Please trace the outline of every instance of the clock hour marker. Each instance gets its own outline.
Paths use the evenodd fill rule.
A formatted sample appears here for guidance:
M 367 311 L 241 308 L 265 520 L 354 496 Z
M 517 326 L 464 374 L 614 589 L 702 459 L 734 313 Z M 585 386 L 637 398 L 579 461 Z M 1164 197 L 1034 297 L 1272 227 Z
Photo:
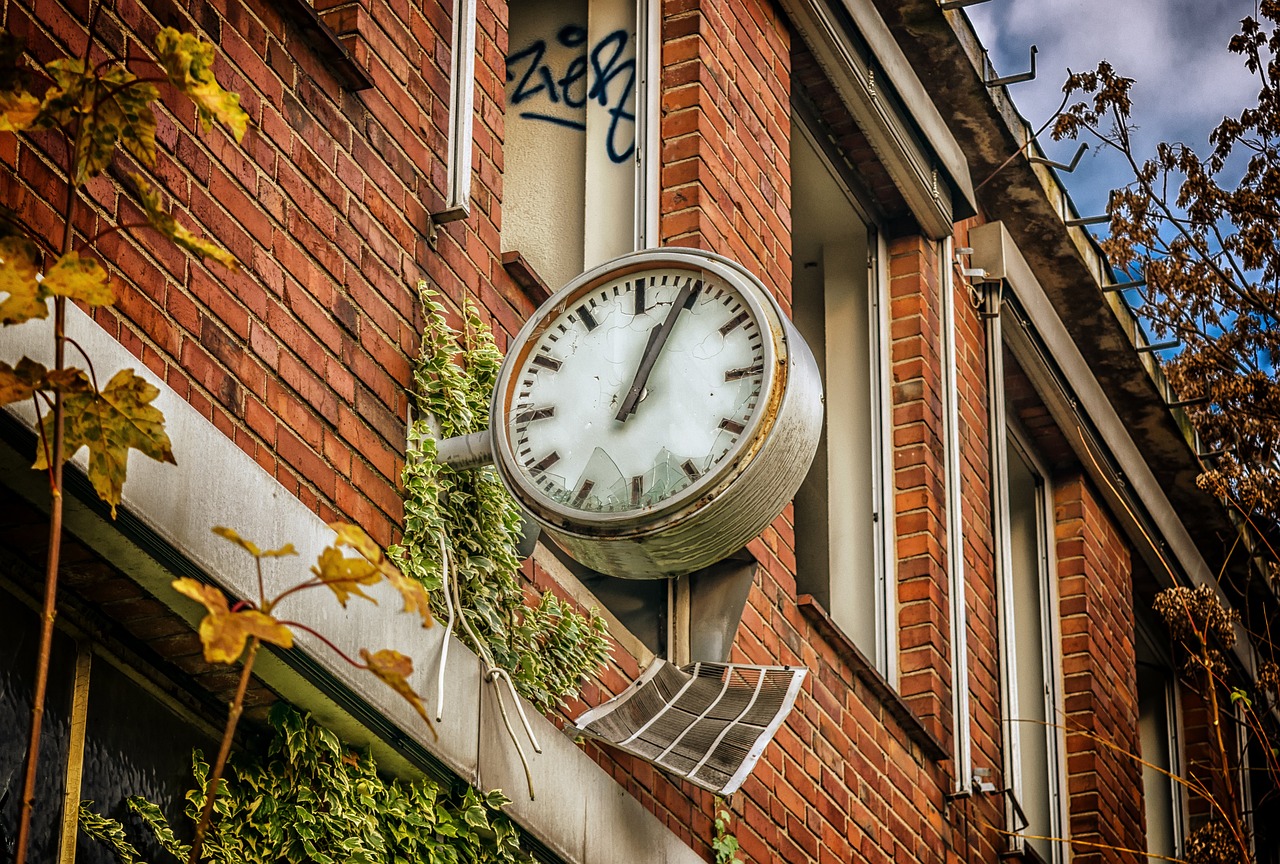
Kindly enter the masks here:
M 644 279 L 636 280 L 634 293 L 635 301 L 634 314 L 639 315 L 644 313 L 646 308 L 645 285 Z
M 683 304 L 683 308 L 687 310 L 691 309 L 697 300 L 699 295 L 703 288 L 703 284 L 701 280 L 697 280 L 693 283 L 693 287 L 688 297 Z
M 552 417 L 555 413 L 555 406 L 532 409 L 521 412 L 514 417 L 517 424 L 527 423 Z
M 691 459 L 686 459 L 680 466 L 682 470 L 689 478 L 691 482 L 698 480 L 701 475 L 701 473 Z
M 740 312 L 718 329 L 722 336 L 726 336 L 749 318 L 748 314 L 746 310 Z
M 530 472 L 536 475 L 542 473 L 561 459 L 557 451 L 553 451 L 535 464 L 530 467 Z
M 763 373 L 763 364 L 757 364 L 752 366 L 728 370 L 725 374 L 725 381 L 727 382 L 742 379 L 754 375 Z
M 724 418 L 719 422 L 719 427 L 736 435 L 740 435 L 744 431 L 745 427 L 742 423 L 728 418 Z
M 573 500 L 573 506 L 581 506 L 595 485 L 593 480 L 587 479 L 582 483 Z
M 630 490 L 631 506 L 639 506 L 640 500 L 643 490 L 643 475 L 639 475 L 631 477 Z
M 576 311 L 586 328 L 588 332 L 595 329 L 598 324 L 585 304 L 576 308 Z
M 562 365 L 561 361 L 546 355 L 536 355 L 532 361 L 533 365 L 539 366 L 547 369 L 551 371 L 558 371 Z

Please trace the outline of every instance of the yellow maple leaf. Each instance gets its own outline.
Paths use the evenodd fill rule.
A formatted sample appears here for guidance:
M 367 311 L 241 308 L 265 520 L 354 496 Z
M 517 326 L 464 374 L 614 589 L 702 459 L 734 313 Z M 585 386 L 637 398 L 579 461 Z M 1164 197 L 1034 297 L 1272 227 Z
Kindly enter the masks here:
M 21 90 L 0 93 L 0 132 L 19 132 L 24 130 L 34 122 L 41 112 L 42 100 L 32 94 Z
M 144 178 L 137 174 L 130 174 L 139 196 L 149 223 L 154 229 L 171 240 L 177 245 L 202 258 L 210 258 L 233 270 L 238 268 L 238 262 L 231 253 L 208 240 L 198 237 L 183 226 L 167 211 L 159 194 Z
M 408 701 L 427 726 L 434 736 L 438 739 L 438 735 L 426 712 L 420 696 L 410 686 L 407 679 L 413 672 L 412 659 L 392 649 L 383 649 L 371 654 L 366 648 L 361 648 L 359 653 L 370 671 Z
M 372 565 L 376 567 L 378 572 L 401 596 L 404 604 L 403 611 L 419 615 L 425 628 L 433 625 L 429 596 L 424 586 L 416 580 L 405 576 L 385 555 L 383 551 L 361 527 L 350 523 L 334 522 L 328 526 L 338 534 L 336 543 L 353 549 Z
M 215 120 L 225 126 L 239 143 L 247 129 L 249 117 L 239 106 L 239 95 L 222 89 L 213 75 L 214 46 L 191 34 L 183 33 L 167 26 L 156 35 L 157 60 L 174 86 L 190 98 L 196 104 L 198 116 L 206 132 Z
M 47 294 L 42 288 L 35 263 L 38 253 L 34 244 L 22 237 L 0 237 L 0 294 L 8 294 L 0 303 L 0 324 L 16 324 L 32 319 L 42 319 L 48 316 Z
M 47 371 L 44 366 L 23 356 L 14 368 L 0 361 L 0 405 L 32 398 L 35 392 L 43 389 Z
M 211 529 L 213 533 L 241 547 L 255 558 L 268 558 L 289 556 L 298 554 L 291 543 L 277 549 L 263 550 L 254 543 L 244 538 L 233 529 L 222 526 L 217 526 Z
M 94 259 L 81 257 L 77 252 L 72 251 L 58 259 L 45 274 L 41 287 L 48 295 L 68 297 L 91 306 L 104 306 L 113 304 L 116 298 L 109 284 L 109 277 L 105 269 Z
M 341 605 L 345 608 L 349 597 L 355 595 L 376 604 L 376 600 L 363 592 L 359 586 L 377 584 L 382 578 L 376 566 L 361 558 L 346 558 L 338 548 L 326 547 L 320 555 L 315 566 L 311 567 L 311 572 L 334 593 Z
M 174 581 L 171 586 L 180 593 L 202 604 L 209 613 L 200 623 L 199 632 L 206 662 L 232 664 L 242 655 L 248 638 L 255 638 L 285 648 L 292 648 L 293 636 L 289 628 L 269 615 L 254 609 L 232 611 L 228 606 L 225 595 L 217 588 L 184 576 Z
M 114 517 L 126 476 L 128 452 L 132 448 L 158 461 L 176 464 L 161 412 L 150 404 L 159 394 L 159 390 L 128 368 L 116 373 L 100 393 L 92 390 L 64 393 L 64 447 L 62 458 L 69 459 L 82 447 L 89 447 L 88 475 L 100 498 L 110 505 Z M 43 419 L 44 440 L 51 441 L 53 436 L 53 412 L 47 412 Z M 39 470 L 49 467 L 42 448 L 33 467 Z

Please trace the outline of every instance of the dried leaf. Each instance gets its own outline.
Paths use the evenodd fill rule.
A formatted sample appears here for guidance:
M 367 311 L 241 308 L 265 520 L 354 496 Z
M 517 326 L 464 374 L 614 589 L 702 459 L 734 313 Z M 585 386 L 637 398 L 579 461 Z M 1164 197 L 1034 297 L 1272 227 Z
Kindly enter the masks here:
M 292 648 L 293 636 L 289 628 L 272 617 L 258 610 L 230 611 L 225 596 L 218 588 L 184 576 L 174 581 L 171 586 L 180 593 L 202 604 L 209 613 L 200 623 L 199 630 L 206 662 L 233 664 L 243 652 L 248 639 L 252 637 L 286 648 Z
M 129 449 L 135 449 L 155 460 L 176 464 L 161 412 L 150 404 L 159 394 L 159 390 L 127 368 L 116 373 L 100 394 L 92 391 L 66 393 L 63 400 L 65 419 L 63 459 L 69 459 L 83 446 L 90 448 L 88 474 L 101 499 L 111 505 L 113 519 L 125 480 Z M 43 419 L 44 440 L 53 440 L 53 413 L 48 411 Z M 42 449 L 33 467 L 39 470 L 49 467 Z
M 405 576 L 385 555 L 383 551 L 361 527 L 350 523 L 334 522 L 328 526 L 338 534 L 336 544 L 354 549 L 368 562 L 376 567 L 378 571 L 400 594 L 404 602 L 403 611 L 419 615 L 425 628 L 433 625 L 429 596 L 424 586 L 416 580 Z
M 0 238 L 0 293 L 9 295 L 0 302 L 0 324 L 14 324 L 33 319 L 42 319 L 48 317 L 47 294 L 42 288 L 35 263 L 38 253 L 34 244 L 24 238 L 16 237 Z
M 435 737 L 438 738 L 435 728 L 428 717 L 421 699 L 409 684 L 407 679 L 413 672 L 412 659 L 392 649 L 383 649 L 371 654 L 367 649 L 361 648 L 359 653 L 371 672 L 387 684 L 400 695 L 407 700 L 422 719 Z
M 30 126 L 39 115 L 42 105 L 41 99 L 25 91 L 0 92 L 0 132 L 21 132 Z
M 239 107 L 239 95 L 223 89 L 217 82 L 213 74 L 214 47 L 192 34 L 181 33 L 167 26 L 156 35 L 157 59 L 172 84 L 196 103 L 198 116 L 206 132 L 215 120 L 225 126 L 239 143 L 243 137 L 249 121 L 248 115 Z
M 74 250 L 59 258 L 46 273 L 41 284 L 43 290 L 47 295 L 68 297 L 91 306 L 111 305 L 115 299 L 106 270 L 93 258 L 83 258 Z
M 44 366 L 24 356 L 19 361 L 16 368 L 0 361 L 0 405 L 7 404 L 31 398 L 36 392 L 44 389 L 47 371 Z
M 332 547 L 325 547 L 311 571 L 322 582 L 333 591 L 341 605 L 345 608 L 348 598 L 353 595 L 360 597 L 376 604 L 376 600 L 363 592 L 360 585 L 372 585 L 378 583 L 382 578 L 376 566 L 361 558 L 346 558 L 339 549 Z
M 179 246 L 202 258 L 210 258 L 233 270 L 238 267 L 238 263 L 233 255 L 210 241 L 198 237 L 183 226 L 166 210 L 159 194 L 144 178 L 136 174 L 130 174 L 138 192 L 150 225 Z
M 255 558 L 268 558 L 289 556 L 298 554 L 291 543 L 277 549 L 263 551 L 254 543 L 244 538 L 233 529 L 221 526 L 217 526 L 211 529 L 213 533 L 241 547 Z

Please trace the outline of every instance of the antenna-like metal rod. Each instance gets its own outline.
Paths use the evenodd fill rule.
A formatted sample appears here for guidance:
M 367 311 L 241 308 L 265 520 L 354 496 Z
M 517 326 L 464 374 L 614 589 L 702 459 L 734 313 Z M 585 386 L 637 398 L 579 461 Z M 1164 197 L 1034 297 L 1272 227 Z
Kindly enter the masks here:
M 1087 142 L 1081 142 L 1075 154 L 1069 163 L 1064 163 L 1052 160 L 1045 157 L 1034 156 L 1028 157 L 1028 161 L 1034 164 L 1042 164 L 1070 173 L 1074 171 L 1088 147 Z
M 1135 288 L 1141 287 L 1147 284 L 1147 279 L 1137 279 L 1124 282 L 1101 286 L 1104 293 L 1120 292 Z
M 493 463 L 491 431 L 485 431 L 444 439 L 437 442 L 436 461 L 440 464 L 449 466 L 458 470 L 467 470 L 482 467 Z
M 1150 344 L 1135 347 L 1136 353 L 1150 353 L 1175 348 L 1181 345 L 1180 341 L 1175 339 L 1170 341 Z
M 1168 408 L 1179 408 L 1207 403 L 1211 400 L 1209 396 L 1200 396 L 1168 402 L 1166 403 Z
M 1076 227 L 1097 224 L 1101 224 L 1109 222 L 1111 218 L 1110 214 L 1103 214 L 1098 216 L 1069 219 L 1064 220 L 1064 224 L 1068 227 Z
M 989 0 L 940 0 L 939 5 L 940 9 L 944 11 L 975 5 L 980 3 L 989 2 Z

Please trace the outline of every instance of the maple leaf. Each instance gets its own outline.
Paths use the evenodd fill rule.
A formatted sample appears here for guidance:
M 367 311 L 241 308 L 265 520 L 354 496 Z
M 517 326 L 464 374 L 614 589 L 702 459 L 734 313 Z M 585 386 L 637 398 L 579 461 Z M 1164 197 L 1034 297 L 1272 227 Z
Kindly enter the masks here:
M 236 141 L 240 142 L 247 129 L 249 117 L 239 106 L 239 95 L 223 89 L 217 82 L 212 71 L 214 47 L 192 34 L 181 33 L 174 28 L 166 27 L 158 33 L 156 39 L 157 61 L 164 70 L 170 82 L 196 104 L 198 117 L 205 131 L 210 130 L 213 120 L 223 124 L 233 135 Z
M 147 165 L 154 165 L 156 153 L 156 120 L 150 104 L 159 98 L 159 90 L 149 82 L 141 82 L 131 73 L 122 67 L 115 67 L 102 75 L 98 86 L 102 91 L 98 113 L 99 117 L 106 117 L 117 128 L 119 141 L 137 159 Z
M 22 90 L 0 92 L 0 132 L 21 132 L 30 126 L 39 116 L 43 101 L 32 94 Z
M 233 255 L 210 241 L 198 237 L 183 226 L 166 210 L 159 194 L 144 178 L 136 174 L 130 174 L 136 187 L 147 218 L 152 227 L 181 247 L 202 258 L 212 258 L 230 269 L 238 269 L 238 263 Z
M 404 603 L 403 611 L 420 615 L 424 627 L 430 627 L 433 622 L 429 596 L 424 586 L 416 580 L 405 576 L 385 555 L 383 551 L 361 527 L 350 523 L 334 522 L 328 526 L 338 534 L 336 544 L 354 549 L 370 564 L 376 567 L 381 576 L 400 593 Z
M 203 645 L 205 660 L 211 663 L 233 664 L 241 655 L 249 638 L 255 638 L 285 648 L 292 648 L 293 636 L 288 627 L 269 615 L 254 609 L 232 611 L 228 606 L 225 595 L 217 588 L 187 577 L 174 580 L 172 587 L 180 593 L 202 604 L 209 613 L 200 623 L 199 634 Z
M 111 305 L 115 300 L 114 294 L 109 285 L 109 276 L 103 267 L 93 258 L 83 258 L 76 252 L 72 251 L 58 259 L 45 274 L 40 288 L 48 295 L 68 297 L 91 306 Z
M 289 556 L 297 554 L 295 547 L 290 543 L 277 549 L 263 550 L 254 543 L 244 538 L 233 529 L 221 526 L 217 526 L 211 529 L 213 533 L 241 547 L 255 558 L 269 558 Z
M 160 411 L 150 404 L 159 394 L 159 390 L 128 368 L 116 373 L 100 393 L 92 390 L 69 392 L 64 395 L 63 404 L 65 418 L 63 460 L 70 459 L 83 445 L 89 448 L 88 475 L 100 498 L 109 504 L 114 518 L 126 477 L 128 450 L 135 449 L 155 460 L 175 464 L 170 441 L 164 430 L 164 418 Z M 43 419 L 43 439 L 50 442 L 53 437 L 53 412 L 47 412 Z M 33 467 L 38 470 L 47 469 L 48 463 L 42 448 Z
M 375 565 L 361 558 L 346 558 L 338 548 L 326 547 L 320 555 L 315 566 L 311 567 L 311 572 L 334 593 L 341 605 L 345 608 L 349 597 L 353 595 L 377 603 L 376 599 L 361 591 L 360 585 L 372 585 L 378 583 L 382 577 Z
M 6 237 L 0 240 L 0 293 L 9 295 L 0 303 L 0 324 L 16 324 L 32 319 L 42 319 L 48 317 L 47 294 L 41 286 L 35 261 L 38 256 L 37 248 L 30 241 L 20 237 Z
M 412 659 L 392 649 L 383 649 L 371 654 L 367 649 L 361 648 L 359 653 L 370 671 L 408 701 L 425 723 L 434 736 L 438 741 L 438 735 L 426 712 L 420 696 L 410 686 L 407 679 L 413 672 Z
M 44 389 L 45 379 L 47 371 L 44 366 L 24 356 L 19 361 L 16 368 L 0 361 L 0 405 L 32 398 L 35 392 Z

